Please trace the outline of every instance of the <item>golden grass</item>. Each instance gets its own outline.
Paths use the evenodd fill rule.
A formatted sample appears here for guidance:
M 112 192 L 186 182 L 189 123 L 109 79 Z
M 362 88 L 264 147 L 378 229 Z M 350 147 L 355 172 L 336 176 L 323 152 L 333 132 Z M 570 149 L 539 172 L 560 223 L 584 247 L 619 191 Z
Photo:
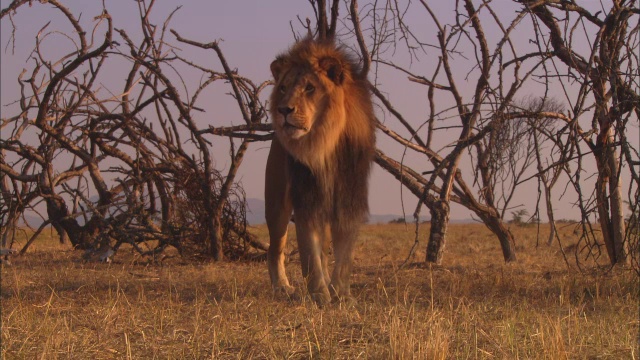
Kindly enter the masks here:
M 638 359 L 638 281 L 635 271 L 620 269 L 586 275 L 566 267 L 557 245 L 536 247 L 536 228 L 514 229 L 518 238 L 518 264 L 503 264 L 497 240 L 481 225 L 451 225 L 443 267 L 429 267 L 420 263 L 424 256 L 426 225 L 415 264 L 399 269 L 413 242 L 413 227 L 400 225 L 371 225 L 364 227 L 357 252 L 352 291 L 359 302 L 352 307 L 335 304 L 319 310 L 304 294 L 298 259 L 294 256 L 288 265 L 291 281 L 298 290 L 294 299 L 278 299 L 271 294 L 265 263 L 188 263 L 176 257 L 154 264 L 122 249 L 111 264 L 80 262 L 81 254 L 46 238 L 36 242 L 26 256 L 12 258 L 12 265 L 2 267 L 2 357 L 8 359 L 155 359 L 278 359 L 283 358 L 449 359 L 572 359 L 577 358 Z M 572 239 L 571 229 L 563 229 L 562 237 L 569 247 Z M 265 237 L 264 228 L 257 228 L 258 233 Z

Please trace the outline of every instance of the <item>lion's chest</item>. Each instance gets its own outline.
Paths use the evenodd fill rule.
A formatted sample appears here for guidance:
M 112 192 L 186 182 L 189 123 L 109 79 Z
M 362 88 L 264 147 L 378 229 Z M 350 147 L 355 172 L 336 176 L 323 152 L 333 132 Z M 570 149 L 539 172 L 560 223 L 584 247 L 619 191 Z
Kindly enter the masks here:
M 305 164 L 290 156 L 288 162 L 290 181 L 291 186 L 290 193 L 295 213 L 305 217 L 335 224 L 347 224 L 362 221 L 368 212 L 368 180 L 371 163 L 371 153 L 365 149 L 341 144 L 331 158 L 326 160 L 324 168 L 318 169 L 312 169 Z

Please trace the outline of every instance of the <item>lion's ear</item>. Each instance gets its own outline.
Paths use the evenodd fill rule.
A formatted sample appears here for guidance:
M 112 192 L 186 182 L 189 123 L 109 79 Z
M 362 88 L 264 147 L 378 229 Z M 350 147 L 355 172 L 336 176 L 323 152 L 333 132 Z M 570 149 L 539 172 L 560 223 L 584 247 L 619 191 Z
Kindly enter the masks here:
M 318 64 L 319 64 L 320 68 L 324 70 L 328 78 L 338 85 L 341 85 L 344 80 L 344 72 L 345 70 L 342 63 L 338 59 L 331 57 L 326 57 L 319 60 Z
M 275 80 L 277 81 L 286 65 L 286 61 L 282 58 L 278 58 L 272 62 L 270 66 L 270 69 Z

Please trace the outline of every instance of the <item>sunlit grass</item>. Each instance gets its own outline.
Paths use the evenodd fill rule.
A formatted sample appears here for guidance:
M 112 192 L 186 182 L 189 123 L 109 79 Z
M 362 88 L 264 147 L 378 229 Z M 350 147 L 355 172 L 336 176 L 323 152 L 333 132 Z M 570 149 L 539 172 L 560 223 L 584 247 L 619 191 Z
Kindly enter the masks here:
M 481 225 L 452 225 L 443 267 L 428 267 L 423 264 L 427 226 L 423 226 L 416 256 L 400 269 L 414 241 L 413 225 L 369 225 L 364 228 L 358 245 L 352 290 L 358 302 L 351 307 L 335 304 L 319 310 L 305 295 L 296 255 L 287 265 L 293 285 L 299 289 L 292 300 L 272 296 L 265 263 L 189 263 L 175 256 L 154 264 L 123 248 L 111 264 L 82 262 L 80 253 L 45 237 L 36 241 L 25 256 L 12 258 L 12 265 L 2 267 L 2 358 L 159 359 L 333 358 L 418 359 L 509 359 L 638 358 L 638 280 L 635 272 L 622 269 L 582 273 L 566 265 L 557 245 L 546 247 L 544 228 L 537 248 L 536 228 L 514 228 L 518 241 L 518 264 L 504 264 L 497 240 Z M 569 228 L 561 230 L 566 248 L 575 240 Z M 265 237 L 263 227 L 257 232 Z

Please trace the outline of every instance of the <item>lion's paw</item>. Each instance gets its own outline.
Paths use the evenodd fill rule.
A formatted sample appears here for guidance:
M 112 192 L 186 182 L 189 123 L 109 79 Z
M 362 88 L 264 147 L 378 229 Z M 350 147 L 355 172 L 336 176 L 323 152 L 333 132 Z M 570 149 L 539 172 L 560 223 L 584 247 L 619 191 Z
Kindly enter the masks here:
M 276 298 L 283 299 L 287 299 L 291 300 L 294 298 L 296 290 L 293 286 L 288 285 L 284 285 L 282 286 L 278 286 L 273 288 L 273 293 Z
M 328 292 L 318 292 L 314 293 L 310 293 L 310 295 L 311 299 L 315 302 L 318 307 L 323 307 L 331 302 L 331 298 Z

